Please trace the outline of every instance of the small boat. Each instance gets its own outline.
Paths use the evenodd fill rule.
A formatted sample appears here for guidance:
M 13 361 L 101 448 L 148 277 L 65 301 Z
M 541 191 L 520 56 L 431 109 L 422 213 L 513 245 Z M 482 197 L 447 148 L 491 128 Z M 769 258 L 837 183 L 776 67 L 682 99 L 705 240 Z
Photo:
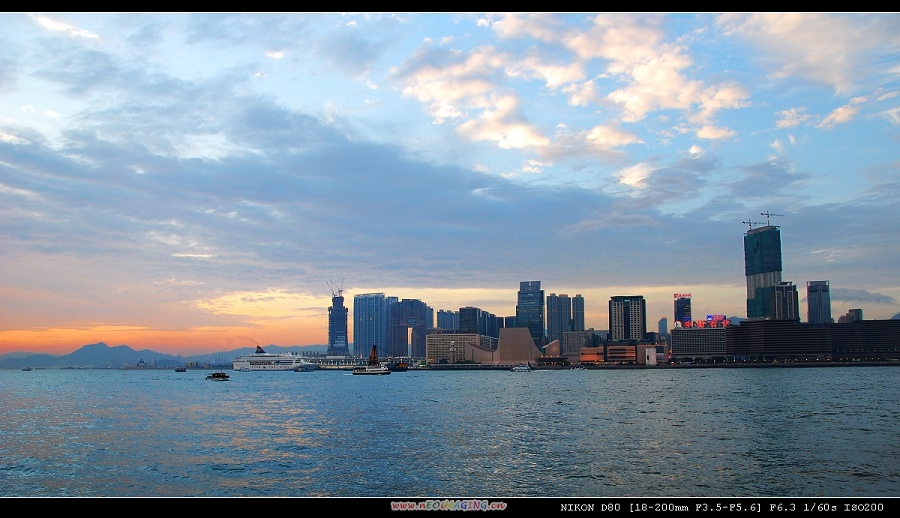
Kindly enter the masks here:
M 352 371 L 352 375 L 387 375 L 391 374 L 391 370 L 379 361 L 377 354 L 376 346 L 373 346 L 369 357 L 368 364 L 365 366 L 354 367 Z
M 30 367 L 26 367 L 21 370 L 23 371 L 30 371 L 33 369 Z
M 206 376 L 206 380 L 223 381 L 229 381 L 230 379 L 229 375 L 223 372 L 215 372 Z
M 177 367 L 176 369 L 175 367 L 175 372 L 186 372 L 187 369 L 184 367 Z
M 532 372 L 533 370 L 530 365 L 530 363 L 525 363 L 527 364 L 520 364 L 515 366 L 510 369 L 511 372 Z
M 385 364 L 389 370 L 393 372 L 406 372 L 409 368 L 409 364 L 405 361 L 401 359 L 389 361 Z

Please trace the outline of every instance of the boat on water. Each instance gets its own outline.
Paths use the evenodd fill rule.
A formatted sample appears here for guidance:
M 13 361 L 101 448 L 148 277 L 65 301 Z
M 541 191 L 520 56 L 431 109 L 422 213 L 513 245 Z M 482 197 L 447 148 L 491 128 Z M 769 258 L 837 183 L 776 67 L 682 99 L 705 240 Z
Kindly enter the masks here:
M 379 361 L 377 354 L 376 346 L 373 346 L 369 358 L 367 365 L 363 366 L 354 367 L 352 371 L 352 375 L 387 375 L 391 374 L 391 370 L 384 364 Z
M 30 371 L 33 369 L 30 367 L 26 367 L 21 370 L 23 371 Z
M 391 372 L 406 372 L 409 368 L 409 364 L 402 359 L 392 359 L 384 363 Z
M 511 372 L 532 372 L 533 370 L 529 363 L 525 363 L 527 364 L 520 364 L 515 366 L 510 369 Z
M 224 372 L 215 372 L 206 376 L 206 380 L 221 381 L 230 381 L 230 376 Z
M 292 352 L 274 353 L 268 353 L 261 346 L 257 345 L 255 353 L 240 356 L 233 360 L 233 370 L 244 372 L 259 371 L 293 371 L 304 372 L 317 370 L 319 365 L 305 357 Z
M 187 369 L 184 367 L 177 367 L 176 369 L 175 367 L 175 372 L 186 372 Z

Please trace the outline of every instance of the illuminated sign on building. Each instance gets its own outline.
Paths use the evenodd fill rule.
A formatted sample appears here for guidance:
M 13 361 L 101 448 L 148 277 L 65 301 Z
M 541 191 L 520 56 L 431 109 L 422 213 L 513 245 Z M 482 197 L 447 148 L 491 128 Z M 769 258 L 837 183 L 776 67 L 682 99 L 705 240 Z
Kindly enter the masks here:
M 720 320 L 711 320 L 689 321 L 684 322 L 683 325 L 684 328 L 716 328 L 727 327 L 730 325 L 730 321 L 726 319 L 722 319 Z
M 678 299 L 679 298 L 691 298 L 691 294 L 687 293 L 675 293 L 674 296 L 674 298 Z

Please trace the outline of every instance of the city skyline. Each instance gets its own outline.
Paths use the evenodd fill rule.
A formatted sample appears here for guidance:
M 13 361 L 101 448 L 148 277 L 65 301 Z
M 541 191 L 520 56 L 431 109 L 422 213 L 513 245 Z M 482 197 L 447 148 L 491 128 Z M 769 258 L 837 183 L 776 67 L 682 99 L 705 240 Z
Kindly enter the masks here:
M 500 316 L 515 315 L 519 282 L 539 280 L 544 293 L 583 296 L 586 328 L 605 329 L 611 296 L 644 296 L 647 322 L 673 318 L 673 293 L 690 293 L 694 320 L 713 314 L 746 317 L 747 291 L 742 241 L 748 230 L 770 224 L 781 230 L 783 280 L 801 288 L 811 281 L 828 281 L 833 320 L 859 307 L 868 319 L 889 319 L 900 312 L 900 248 L 898 244 L 900 173 L 900 14 L 885 13 L 2 13 L 0 109 L 0 352 L 68 353 L 88 343 L 124 344 L 182 355 L 224 350 L 251 344 L 327 345 L 332 288 L 340 285 L 347 307 L 357 294 L 375 293 L 423 301 L 436 311 L 472 306 Z M 807 319 L 805 292 L 798 313 Z

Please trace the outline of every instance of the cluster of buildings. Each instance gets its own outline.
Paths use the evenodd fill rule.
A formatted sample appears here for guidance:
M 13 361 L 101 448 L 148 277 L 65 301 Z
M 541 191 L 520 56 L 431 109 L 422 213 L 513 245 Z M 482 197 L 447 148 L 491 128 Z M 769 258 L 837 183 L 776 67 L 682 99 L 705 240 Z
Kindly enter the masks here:
M 608 330 L 585 329 L 583 296 L 552 293 L 546 296 L 539 281 L 520 281 L 515 316 L 498 316 L 474 306 L 436 312 L 420 299 L 401 299 L 380 293 L 357 294 L 353 300 L 353 348 L 348 343 L 348 312 L 341 289 L 333 292 L 329 315 L 327 356 L 367 356 L 374 345 L 381 357 L 400 357 L 431 365 L 490 364 L 504 365 L 525 362 L 566 365 L 615 364 L 654 364 L 676 362 L 768 362 L 900 360 L 900 320 L 863 320 L 861 309 L 854 309 L 834 322 L 831 313 L 829 281 L 806 282 L 807 322 L 801 322 L 797 285 L 782 280 L 781 228 L 768 224 L 750 229 L 744 235 L 745 269 L 747 288 L 747 318 L 710 315 L 698 320 L 691 313 L 691 294 L 674 293 L 674 321 L 670 329 L 667 318 L 660 319 L 657 333 L 647 331 L 646 301 L 642 295 L 610 297 Z

